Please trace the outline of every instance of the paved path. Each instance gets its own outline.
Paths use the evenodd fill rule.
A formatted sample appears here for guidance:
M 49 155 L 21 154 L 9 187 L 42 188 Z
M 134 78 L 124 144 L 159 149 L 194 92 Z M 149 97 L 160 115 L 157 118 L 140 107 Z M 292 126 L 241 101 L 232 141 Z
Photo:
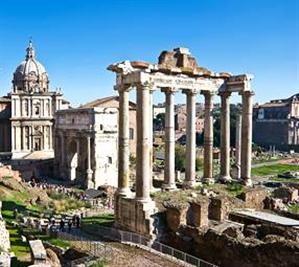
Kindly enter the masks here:
M 243 217 L 247 217 L 255 219 L 259 221 L 266 222 L 275 223 L 284 226 L 294 226 L 298 227 L 299 225 L 299 221 L 285 217 L 270 213 L 261 211 L 249 210 L 245 209 L 243 210 L 239 210 L 235 212 L 234 213 Z

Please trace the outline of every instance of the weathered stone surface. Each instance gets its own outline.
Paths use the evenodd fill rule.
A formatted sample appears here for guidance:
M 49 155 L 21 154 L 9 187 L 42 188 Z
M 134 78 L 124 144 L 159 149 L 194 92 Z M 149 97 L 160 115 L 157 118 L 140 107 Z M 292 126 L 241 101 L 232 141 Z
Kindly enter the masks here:
M 268 242 L 264 242 L 255 238 L 236 238 L 229 235 L 212 230 L 204 231 L 199 231 L 199 228 L 186 227 L 188 228 L 180 228 L 180 234 L 174 234 L 172 233 L 165 238 L 166 244 L 168 244 L 186 252 L 196 255 L 198 257 L 222 267 L 275 267 L 298 267 L 299 247 L 299 243 L 288 240 L 284 240 L 279 237 L 271 237 L 266 238 Z M 181 236 L 187 236 L 192 238 L 188 240 L 182 240 Z M 274 238 L 278 241 L 273 243 Z
M 224 196 L 219 196 L 211 198 L 209 206 L 209 219 L 213 220 L 222 221 L 228 218 L 228 213 L 230 209 L 229 203 L 228 199 Z
M 287 211 L 287 208 L 285 204 L 284 204 L 282 199 L 276 198 L 266 197 L 265 201 L 264 199 L 265 208 L 268 209 L 278 211 Z
M 186 204 L 182 204 L 170 202 L 166 202 L 163 204 L 166 209 L 166 217 L 167 225 L 171 230 L 175 232 L 176 231 L 179 229 L 180 225 L 186 225 L 186 218 L 188 207 L 188 205 Z
M 290 187 L 283 186 L 274 190 L 273 193 L 274 198 L 278 198 L 283 200 L 286 203 L 290 201 L 294 201 L 298 200 L 298 189 L 297 189 Z
M 200 200 L 198 199 L 195 201 L 190 203 L 190 206 L 187 212 L 187 224 L 193 226 L 198 227 L 202 227 L 207 226 L 209 222 L 208 219 L 208 210 L 209 202 L 208 198 L 201 198 Z
M 9 233 L 7 229 L 6 230 L 6 225 L 4 220 L 3 220 L 1 212 L 2 203 L 0 200 L 0 254 L 1 252 L 1 251 L 6 252 L 8 252 L 10 249 L 10 244 Z M 2 256 L 4 257 L 3 260 L 7 257 Z
M 115 200 L 116 202 L 117 211 L 116 222 L 116 226 L 122 229 L 130 231 L 136 232 L 145 236 L 152 237 L 154 230 L 154 220 L 152 216 L 157 211 L 155 206 L 155 202 L 151 201 L 145 202 L 139 202 L 132 198 L 117 197 Z
M 51 267 L 61 267 L 61 264 L 59 259 L 55 252 L 52 249 L 48 248 L 46 249 L 47 257 L 47 263 L 49 263 Z
M 1 166 L 0 169 L 0 178 L 5 177 L 13 177 L 15 180 L 20 181 L 21 181 L 21 179 L 19 171 L 16 171 L 12 170 L 11 166 L 9 165 L 4 165 L 6 166 Z
M 247 208 L 251 208 L 260 210 L 264 208 L 264 201 L 267 196 L 267 192 L 262 188 L 251 188 L 253 189 L 248 189 L 240 195 L 240 199 L 242 199 L 245 203 L 245 207 Z

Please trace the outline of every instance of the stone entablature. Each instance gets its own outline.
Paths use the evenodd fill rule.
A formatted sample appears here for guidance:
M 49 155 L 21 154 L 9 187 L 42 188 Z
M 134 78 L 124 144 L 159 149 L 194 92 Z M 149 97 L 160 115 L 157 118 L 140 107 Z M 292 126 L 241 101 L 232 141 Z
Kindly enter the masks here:
M 136 222 L 146 221 L 142 207 L 147 203 L 152 203 L 150 196 L 150 187 L 152 175 L 152 100 L 154 91 L 159 89 L 165 93 L 165 161 L 164 182 L 163 189 L 168 190 L 176 189 L 174 168 L 175 154 L 174 138 L 175 134 L 174 111 L 174 94 L 181 92 L 185 94 L 187 105 L 186 110 L 187 116 L 186 137 L 186 159 L 184 188 L 189 188 L 195 186 L 195 160 L 196 144 L 195 140 L 196 108 L 196 95 L 200 93 L 205 97 L 204 128 L 204 166 L 203 181 L 207 183 L 214 183 L 213 164 L 213 96 L 217 93 L 221 98 L 221 164 L 220 179 L 224 181 L 230 181 L 230 115 L 229 97 L 234 92 L 239 93 L 242 97 L 241 151 L 240 155 L 241 169 L 241 178 L 246 185 L 251 185 L 252 110 L 252 99 L 253 93 L 251 89 L 250 82 L 253 77 L 247 74 L 235 75 L 223 72 L 217 73 L 198 66 L 195 59 L 186 48 L 177 48 L 172 51 L 163 51 L 160 55 L 158 65 L 140 61 L 126 61 L 110 65 L 107 69 L 116 73 L 116 84 L 114 89 L 118 91 L 120 100 L 119 133 L 119 151 L 118 194 L 120 195 L 115 206 L 120 207 L 124 198 L 131 197 L 128 181 L 129 177 L 128 126 L 128 116 L 129 90 L 136 89 L 137 109 L 137 140 L 136 193 L 133 197 L 137 203 L 142 203 L 134 207 L 142 209 L 133 211 L 139 216 L 134 218 Z M 128 212 L 121 209 L 115 209 L 120 213 L 116 215 L 117 223 L 122 226 L 122 217 Z M 128 230 L 138 231 L 137 226 Z M 156 209 L 151 205 L 151 213 Z M 152 233 L 139 232 L 143 234 L 151 235 Z
M 55 162 L 56 176 L 80 183 L 87 188 L 97 188 L 102 185 L 108 185 L 117 186 L 117 110 L 114 108 L 78 108 L 76 109 L 62 110 L 57 112 L 55 116 L 56 120 L 55 131 Z

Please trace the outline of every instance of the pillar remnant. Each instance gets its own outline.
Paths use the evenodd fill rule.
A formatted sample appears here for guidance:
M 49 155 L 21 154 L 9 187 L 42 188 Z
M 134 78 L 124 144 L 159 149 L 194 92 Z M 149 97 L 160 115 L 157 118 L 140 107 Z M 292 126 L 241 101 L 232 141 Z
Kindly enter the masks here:
M 231 180 L 230 173 L 230 109 L 229 100 L 230 92 L 224 91 L 225 92 L 220 92 L 219 94 L 221 98 L 221 129 L 220 144 L 221 142 L 220 149 L 220 180 L 224 182 L 227 182 Z
M 242 116 L 239 114 L 238 113 L 236 120 L 236 135 L 235 152 L 235 158 L 236 158 L 235 162 L 237 173 L 237 179 L 240 179 L 241 177 L 241 132 Z
M 196 168 L 195 164 L 196 160 L 196 134 L 195 130 L 196 112 L 196 97 L 197 91 L 193 90 L 183 90 L 183 93 L 185 93 L 187 98 L 187 115 L 186 138 L 186 158 L 185 175 L 184 188 L 192 188 L 195 184 L 195 180 Z
M 252 146 L 252 111 L 253 107 L 252 96 L 255 94 L 251 91 L 245 91 L 241 93 L 242 97 L 242 128 L 241 132 L 242 136 L 241 141 L 242 145 L 241 146 L 241 179 L 243 180 L 244 184 L 248 186 L 252 186 L 251 173 Z
M 152 171 L 150 168 L 150 160 L 151 150 L 150 145 L 151 131 L 149 122 L 150 118 L 150 109 L 152 108 L 150 105 L 150 94 L 151 87 L 147 84 L 138 84 L 137 87 L 137 151 L 136 178 L 136 200 L 138 201 L 145 202 L 150 201 L 150 184 L 152 175 Z
M 129 149 L 129 88 L 122 86 L 118 88 L 119 96 L 119 116 L 118 120 L 119 124 L 118 150 L 118 194 L 123 196 L 127 196 L 130 194 L 129 183 L 129 177 L 130 173 L 129 166 L 129 158 L 130 154 Z
M 166 190 L 172 190 L 176 189 L 175 176 L 175 123 L 174 118 L 175 120 L 174 107 L 174 98 L 175 90 L 172 88 L 165 88 L 161 91 L 165 93 L 166 100 L 165 103 L 166 107 L 165 116 L 165 160 L 164 181 L 163 188 Z
M 213 108 L 212 98 L 215 92 L 211 91 L 203 91 L 202 94 L 203 94 L 205 98 L 204 131 L 204 171 L 203 178 L 204 182 L 210 184 L 214 183 L 213 172 L 213 116 L 212 112 Z

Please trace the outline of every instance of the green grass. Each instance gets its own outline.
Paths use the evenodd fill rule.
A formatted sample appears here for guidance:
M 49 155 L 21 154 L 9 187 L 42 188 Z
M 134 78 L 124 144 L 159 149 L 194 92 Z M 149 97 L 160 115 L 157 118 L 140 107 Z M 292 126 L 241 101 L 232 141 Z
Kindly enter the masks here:
M 90 224 L 103 226 L 110 227 L 113 225 L 114 221 L 114 215 L 110 213 L 106 213 L 108 214 L 103 214 L 98 216 L 90 217 L 86 217 L 82 219 L 82 222 L 85 224 Z
M 239 195 L 244 192 L 244 186 L 241 184 L 236 182 L 233 182 L 229 183 L 226 187 L 227 192 L 228 190 L 229 195 L 235 197 Z
M 284 178 L 278 177 L 275 177 L 271 178 L 271 180 L 284 183 L 299 183 L 299 179 Z
M 253 168 L 252 169 L 252 176 L 276 176 L 279 174 L 289 171 L 299 171 L 299 166 L 295 165 L 285 164 L 273 164 L 275 165 L 264 166 Z
M 20 232 L 18 228 L 12 225 L 12 221 L 14 220 L 14 216 L 13 211 L 16 207 L 22 210 L 22 206 L 18 206 L 17 204 L 13 202 L 3 201 L 2 212 L 3 219 L 5 220 L 7 229 L 9 231 L 10 237 L 11 247 L 11 251 L 14 252 L 18 260 L 13 263 L 12 266 L 28 266 L 30 262 L 24 261 L 21 260 L 24 258 L 29 258 L 30 256 L 30 250 L 29 245 L 27 242 L 23 242 L 21 236 Z
M 288 205 L 288 211 L 295 214 L 299 214 L 299 204 L 290 204 L 292 205 Z
M 87 266 L 90 267 L 103 267 L 107 266 L 108 262 L 106 259 L 102 259 L 100 260 L 95 262 Z

